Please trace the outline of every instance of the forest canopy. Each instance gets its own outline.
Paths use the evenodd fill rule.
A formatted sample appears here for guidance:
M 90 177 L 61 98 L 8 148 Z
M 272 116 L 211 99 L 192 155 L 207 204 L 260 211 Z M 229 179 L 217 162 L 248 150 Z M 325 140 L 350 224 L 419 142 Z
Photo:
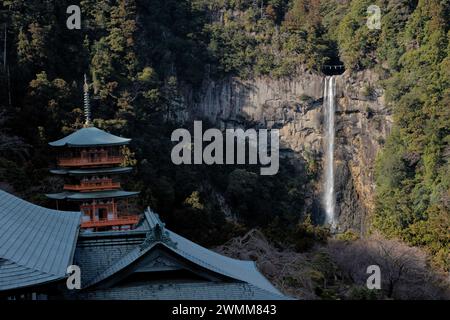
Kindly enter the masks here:
M 343 63 L 349 73 L 370 69 L 380 74 L 388 106 L 394 117 L 394 128 L 377 159 L 376 172 L 376 204 L 371 226 L 390 237 L 397 237 L 413 245 L 426 247 L 433 255 L 435 264 L 448 270 L 450 241 L 450 0 L 426 0 L 341 0 L 337 1 L 301 0 L 79 0 L 83 14 L 82 29 L 69 32 L 66 27 L 66 8 L 74 2 L 66 0 L 2 0 L 0 4 L 0 27 L 3 51 L 0 68 L 0 184 L 36 203 L 51 206 L 42 195 L 60 182 L 48 174 L 48 166 L 52 159 L 47 143 L 80 128 L 83 122 L 82 105 L 83 74 L 87 73 L 91 80 L 94 125 L 117 134 L 134 138 L 132 148 L 138 164 L 136 174 L 127 181 L 132 189 L 142 189 L 142 195 L 137 205 L 149 204 L 164 214 L 168 222 L 201 243 L 218 244 L 247 229 L 258 225 L 270 234 L 285 234 L 284 242 L 304 232 L 303 223 L 309 221 L 307 215 L 298 215 L 303 209 L 306 185 L 318 177 L 303 164 L 282 163 L 277 177 L 261 178 L 252 167 L 213 168 L 205 167 L 184 169 L 170 164 L 170 131 L 183 104 L 182 89 L 196 90 L 206 79 L 219 79 L 230 75 L 248 79 L 256 76 L 295 77 L 302 72 L 301 66 L 312 72 L 320 72 L 324 64 Z M 366 28 L 367 6 L 377 4 L 382 10 L 380 31 Z M 239 217 L 239 224 L 229 223 L 222 211 L 222 195 L 233 214 Z M 320 241 L 323 233 L 307 228 L 307 237 Z

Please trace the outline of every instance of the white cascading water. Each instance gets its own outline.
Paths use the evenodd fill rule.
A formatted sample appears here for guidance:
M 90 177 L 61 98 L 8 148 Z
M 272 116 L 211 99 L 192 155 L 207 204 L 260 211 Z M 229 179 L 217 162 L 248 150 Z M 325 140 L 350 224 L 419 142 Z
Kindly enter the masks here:
M 323 199 L 326 216 L 325 223 L 331 225 L 331 229 L 335 229 L 337 225 L 335 214 L 335 201 L 334 178 L 334 152 L 335 130 L 335 78 L 331 76 L 325 78 L 324 93 L 324 101 L 323 99 L 325 114 L 325 130 L 326 128 L 325 142 L 324 181 L 324 195 Z

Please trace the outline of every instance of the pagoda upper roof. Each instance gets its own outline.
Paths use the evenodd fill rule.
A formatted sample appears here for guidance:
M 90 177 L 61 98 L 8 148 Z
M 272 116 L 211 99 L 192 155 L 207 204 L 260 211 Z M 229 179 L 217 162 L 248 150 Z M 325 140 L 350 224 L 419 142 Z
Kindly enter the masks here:
M 65 175 L 91 175 L 112 174 L 116 174 L 127 173 L 133 170 L 132 169 L 131 167 L 120 167 L 118 168 L 106 168 L 84 169 L 72 169 L 74 170 L 66 169 L 58 169 L 50 170 L 50 172 L 54 174 Z
M 52 194 L 45 194 L 48 198 L 56 200 L 71 200 L 78 201 L 94 199 L 113 198 L 123 198 L 135 196 L 141 192 L 136 192 L 117 190 L 111 190 L 113 191 L 108 191 L 86 192 L 64 192 Z
M 131 139 L 119 137 L 104 131 L 95 127 L 85 127 L 59 140 L 49 143 L 50 146 L 59 147 L 79 147 L 102 146 L 121 145 L 125 145 L 129 143 Z
M 0 291 L 15 289 L 38 285 L 66 278 L 67 267 L 72 264 L 73 255 L 81 219 L 81 212 L 65 212 L 48 209 L 34 205 L 5 192 L 0 189 Z

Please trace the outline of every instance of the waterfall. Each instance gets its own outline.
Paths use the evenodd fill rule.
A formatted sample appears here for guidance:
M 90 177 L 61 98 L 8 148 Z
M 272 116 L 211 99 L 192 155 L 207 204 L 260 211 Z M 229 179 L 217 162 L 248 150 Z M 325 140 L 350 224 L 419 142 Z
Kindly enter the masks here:
M 325 223 L 331 225 L 332 230 L 336 228 L 337 223 L 335 215 L 335 201 L 334 178 L 334 152 L 335 130 L 335 87 L 336 85 L 334 76 L 325 77 L 323 105 L 325 112 L 325 127 L 326 131 L 325 138 L 325 142 L 324 179 L 324 193 L 323 200 L 326 216 Z

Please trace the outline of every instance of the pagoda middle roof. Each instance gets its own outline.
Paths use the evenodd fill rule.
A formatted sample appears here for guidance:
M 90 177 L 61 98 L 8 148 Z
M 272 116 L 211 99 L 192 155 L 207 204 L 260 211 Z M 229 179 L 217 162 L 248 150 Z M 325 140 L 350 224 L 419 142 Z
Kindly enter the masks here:
M 135 192 L 118 190 L 113 190 L 109 191 L 85 192 L 64 192 L 52 194 L 45 194 L 48 198 L 56 200 L 68 200 L 79 201 L 92 199 L 115 198 L 123 198 L 135 196 L 139 194 L 139 192 Z
M 59 140 L 49 143 L 50 146 L 59 147 L 82 147 L 97 146 L 120 145 L 125 145 L 129 143 L 131 139 L 119 137 L 104 131 L 95 127 L 87 127 L 79 130 Z
M 85 169 L 72 169 L 74 170 L 66 169 L 58 169 L 50 170 L 50 172 L 54 174 L 65 175 L 86 175 L 107 174 L 116 174 L 127 173 L 133 170 L 132 169 L 131 167 L 120 167 L 118 168 L 107 168 Z

